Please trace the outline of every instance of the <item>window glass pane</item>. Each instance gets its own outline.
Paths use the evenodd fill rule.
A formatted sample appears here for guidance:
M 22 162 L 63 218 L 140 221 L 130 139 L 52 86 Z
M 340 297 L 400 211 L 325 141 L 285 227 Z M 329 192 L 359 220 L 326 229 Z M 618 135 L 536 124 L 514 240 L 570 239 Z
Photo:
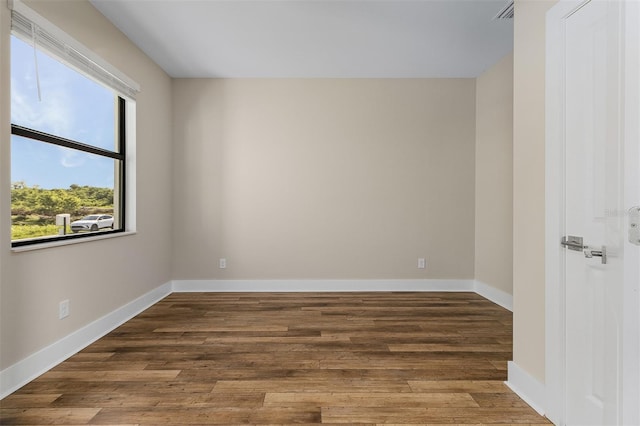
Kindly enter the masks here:
M 96 232 L 121 228 L 119 198 L 118 188 L 119 184 L 120 161 L 88 153 L 12 135 L 11 177 L 12 241 L 30 238 L 58 236 L 61 231 L 70 234 L 76 232 Z M 69 214 L 69 219 L 66 227 L 56 225 L 56 215 Z M 74 222 L 92 214 L 110 216 L 102 221 L 97 218 L 88 219 L 74 226 Z
M 116 94 L 39 50 L 37 52 L 37 63 L 42 99 L 38 98 L 36 70 L 33 47 L 13 35 L 11 41 L 11 123 L 112 151 L 117 151 L 115 132 L 115 120 Z

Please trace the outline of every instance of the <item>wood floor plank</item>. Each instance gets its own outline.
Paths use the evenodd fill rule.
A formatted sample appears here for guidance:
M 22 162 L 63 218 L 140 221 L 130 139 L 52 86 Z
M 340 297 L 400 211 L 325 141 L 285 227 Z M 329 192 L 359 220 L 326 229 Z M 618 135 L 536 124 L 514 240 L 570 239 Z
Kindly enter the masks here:
M 329 393 L 313 392 L 291 392 L 287 393 L 271 392 L 265 395 L 264 406 L 275 406 L 294 407 L 298 406 L 327 407 L 399 407 L 408 406 L 420 408 L 439 407 L 476 407 L 480 406 L 470 394 L 466 393 L 388 393 L 378 392 L 345 393 L 333 392 Z M 482 402 L 492 399 L 490 397 Z
M 283 379 L 287 378 L 299 380 L 332 381 L 346 379 L 361 379 L 395 381 L 424 380 L 459 380 L 463 379 L 472 380 L 483 379 L 496 376 L 498 381 L 503 380 L 504 372 L 495 369 L 489 370 L 471 370 L 457 369 L 450 373 L 446 369 L 435 367 L 428 369 L 337 369 L 287 368 L 281 365 L 281 368 L 263 368 L 239 367 L 229 368 L 219 367 L 204 369 L 187 369 L 182 371 L 176 379 L 189 382 L 195 380 L 219 381 Z
M 159 370 L 155 371 L 143 370 L 136 370 L 132 371 L 126 370 L 102 371 L 103 370 L 95 371 L 92 370 L 88 371 L 70 370 L 68 371 L 57 370 L 55 371 L 50 371 L 42 375 L 39 379 L 43 381 L 49 380 L 54 381 L 88 381 L 92 382 L 133 381 L 153 381 L 172 380 L 176 378 L 180 372 L 179 370 Z
M 225 391 L 250 390 L 265 392 L 337 392 L 345 393 L 378 392 L 388 393 L 412 392 L 406 381 L 384 380 L 352 379 L 340 380 L 330 380 L 322 379 L 314 380 L 298 379 L 294 378 L 292 379 L 268 380 L 248 380 L 218 381 L 215 386 L 215 391 L 221 392 Z
M 251 392 L 217 392 L 193 394 L 186 394 L 168 399 L 163 398 L 156 406 L 159 407 L 199 407 L 203 408 L 210 407 L 221 408 L 230 407 L 246 409 L 258 409 L 262 407 L 264 403 L 265 394 L 262 392 L 249 391 Z
M 505 385 L 507 362 L 512 358 L 512 313 L 472 293 L 380 293 L 174 293 L 0 402 L 0 424 L 152 425 L 273 424 L 399 424 L 464 425 L 493 424 L 500 425 L 549 424 Z
M 527 404 L 521 399 L 514 394 L 510 393 L 471 393 L 471 397 L 477 402 L 480 407 L 497 408 L 513 407 L 514 408 L 528 408 Z
M 353 343 L 352 339 L 348 336 L 290 336 L 240 336 L 234 337 L 227 336 L 223 337 L 210 337 L 206 339 L 205 343 L 222 343 L 253 344 L 259 344 L 274 343 L 279 345 L 288 344 L 315 345 L 321 343 L 338 343 L 349 344 Z
M 481 393 L 513 393 L 502 381 L 484 380 L 479 381 L 467 380 L 434 380 L 430 381 L 410 380 L 407 382 L 413 391 L 422 393 L 427 392 L 436 392 L 434 393 L 451 392 L 456 393 L 461 392 L 472 393 L 476 394 Z
M 426 360 L 414 358 L 398 358 L 393 360 L 393 364 L 390 365 L 391 357 L 384 359 L 327 359 L 321 360 L 320 367 L 330 369 L 381 369 L 385 370 L 390 368 L 403 369 L 420 369 L 429 366 L 433 367 L 440 366 L 438 367 L 466 368 L 470 367 L 480 369 L 491 370 L 496 369 L 489 360 L 484 359 L 476 360 L 459 360 L 458 362 L 450 360 Z
M 98 425 L 110 424 L 131 423 L 143 425 L 168 425 L 172 424 L 191 425 L 222 424 L 248 424 L 251 413 L 251 410 L 241 410 L 229 408 L 194 408 L 190 407 L 172 408 L 164 408 L 150 407 L 145 410 L 141 410 L 132 408 L 104 408 L 92 420 L 91 424 Z
M 209 332 L 244 332 L 248 331 L 259 332 L 281 332 L 288 331 L 288 327 L 276 325 L 275 326 L 255 325 L 249 325 L 245 324 L 241 325 L 225 324 L 224 325 L 208 326 L 191 325 L 186 329 L 182 328 L 170 327 L 158 328 L 153 331 L 155 332 L 162 333 L 190 331 Z
M 0 415 L 1 424 L 5 425 L 24 424 L 32 425 L 32 424 L 55 425 L 65 424 L 74 425 L 85 425 L 100 412 L 101 408 L 40 408 L 18 409 L 10 409 L 0 408 Z
M 68 393 L 128 393 L 133 395 L 138 394 L 153 393 L 163 393 L 167 399 L 176 394 L 187 393 L 211 392 L 216 382 L 190 381 L 109 381 L 94 381 L 90 382 L 61 380 L 53 381 L 47 381 L 38 379 L 22 387 L 18 392 L 11 395 L 7 398 L 18 395 L 33 395 L 44 394 L 55 391 L 61 394 Z M 4 399 L 0 403 L 0 407 L 4 406 Z
M 60 364 L 51 370 L 57 372 L 78 370 L 99 371 L 115 371 L 144 370 L 146 369 L 149 363 L 145 362 L 113 361 L 103 360 L 81 361 L 77 361 L 77 359 L 71 359 L 66 362 Z
M 127 393 L 110 392 L 98 393 L 80 393 L 66 392 L 50 404 L 58 408 L 66 407 L 75 408 L 110 407 L 131 407 L 144 408 L 157 405 L 163 401 L 165 395 L 159 394 L 152 395 L 146 394 L 135 395 Z
M 503 352 L 512 353 L 511 345 L 499 344 L 470 344 L 462 342 L 458 344 L 445 343 L 447 344 L 398 344 L 388 345 L 390 351 L 395 352 L 476 352 Z
M 52 394 L 42 393 L 31 394 L 25 393 L 14 393 L 2 400 L 0 407 L 3 408 L 45 408 L 47 407 L 61 396 L 61 393 L 50 393 Z
M 391 423 L 399 421 L 403 423 L 420 423 L 489 424 L 526 424 L 541 421 L 540 416 L 533 410 L 506 408 L 497 409 L 489 408 L 476 408 L 472 410 L 462 410 L 458 408 L 417 408 L 411 407 L 407 408 L 367 407 L 329 407 L 322 409 L 323 421 L 339 423 L 359 422 L 370 423 Z
M 92 420 L 92 424 L 100 425 L 110 423 L 133 423 L 155 425 L 169 425 L 173 424 L 192 425 L 243 424 L 287 424 L 310 423 L 321 423 L 321 413 L 319 409 L 262 408 L 256 409 L 226 408 L 201 408 L 197 407 L 165 408 L 154 408 L 143 411 L 133 409 L 105 408 Z
M 78 362 L 101 361 L 105 361 L 109 360 L 113 355 L 114 357 L 115 352 L 87 352 L 81 351 L 67 360 L 70 361 Z

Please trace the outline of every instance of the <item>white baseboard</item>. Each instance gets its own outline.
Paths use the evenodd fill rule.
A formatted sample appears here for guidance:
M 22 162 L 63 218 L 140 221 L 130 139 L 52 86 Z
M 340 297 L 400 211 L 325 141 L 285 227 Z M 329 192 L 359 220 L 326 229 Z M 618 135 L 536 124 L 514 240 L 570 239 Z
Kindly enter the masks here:
M 513 312 L 513 296 L 503 291 L 489 285 L 479 280 L 474 280 L 474 291 L 478 294 L 489 300 L 510 311 Z
M 474 292 L 510 311 L 513 311 L 513 298 L 510 294 L 477 280 L 428 279 L 398 280 L 176 280 L 172 282 L 174 292 L 347 292 L 370 291 L 413 291 Z
M 370 291 L 432 291 L 455 292 L 474 292 L 474 280 L 421 279 L 411 280 L 405 280 L 177 280 L 172 282 L 172 288 L 174 292 L 347 292 Z
M 541 415 L 545 415 L 545 410 L 546 394 L 545 385 L 536 379 L 512 361 L 508 361 L 508 380 L 504 383 L 537 412 Z
M 0 372 L 0 399 L 4 398 L 29 382 L 52 368 L 81 350 L 165 297 L 171 293 L 171 283 L 167 283 L 159 287 L 72 333 L 33 354 Z

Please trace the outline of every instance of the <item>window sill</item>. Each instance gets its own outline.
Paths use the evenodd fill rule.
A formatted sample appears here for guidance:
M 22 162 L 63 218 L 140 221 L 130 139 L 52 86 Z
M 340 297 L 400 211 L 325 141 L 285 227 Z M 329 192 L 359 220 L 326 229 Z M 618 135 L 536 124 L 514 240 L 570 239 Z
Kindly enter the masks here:
M 31 251 L 69 245 L 87 243 L 92 241 L 116 238 L 133 235 L 135 235 L 136 231 L 126 231 L 124 232 L 120 232 L 103 235 L 97 235 L 93 237 L 48 242 L 17 247 L 12 247 L 11 252 L 22 252 Z

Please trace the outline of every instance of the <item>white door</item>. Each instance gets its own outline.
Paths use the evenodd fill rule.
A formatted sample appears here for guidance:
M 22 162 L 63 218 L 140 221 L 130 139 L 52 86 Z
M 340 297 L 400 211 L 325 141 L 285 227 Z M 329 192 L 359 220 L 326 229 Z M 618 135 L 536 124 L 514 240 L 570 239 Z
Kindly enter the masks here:
M 617 2 L 591 1 L 580 8 L 566 19 L 565 29 L 565 231 L 568 236 L 582 237 L 585 248 L 565 249 L 566 333 L 566 401 L 567 424 L 586 425 L 619 424 L 621 336 L 622 326 L 622 263 L 619 254 L 622 250 L 624 225 L 621 216 L 615 213 L 622 211 L 621 152 L 619 73 L 619 15 Z
M 626 99 L 634 96 L 636 105 L 638 93 L 629 93 L 628 56 L 625 50 L 625 1 L 592 0 L 580 3 L 574 2 L 563 12 L 557 40 L 562 45 L 552 48 L 559 54 L 549 59 L 559 72 L 547 74 L 560 79 L 552 96 L 561 105 L 550 113 L 559 113 L 551 142 L 563 145 L 558 162 L 561 172 L 557 177 L 560 218 L 558 228 L 563 238 L 563 248 L 557 251 L 559 286 L 565 291 L 556 293 L 562 314 L 555 319 L 565 334 L 554 341 L 564 343 L 564 363 L 558 369 L 564 377 L 553 381 L 563 388 L 554 395 L 563 397 L 561 413 L 555 412 L 557 423 L 572 425 L 612 425 L 628 423 L 623 417 L 630 392 L 637 398 L 637 383 L 624 387 L 624 374 L 635 370 L 628 363 L 630 354 L 638 355 L 637 348 L 628 348 L 638 338 L 628 334 L 630 330 L 638 332 L 638 324 L 628 324 L 628 309 L 639 309 L 624 303 L 631 287 L 637 286 L 625 271 L 625 262 L 638 264 L 637 249 L 628 240 L 628 197 L 625 193 L 625 167 L 637 168 L 639 164 L 625 160 L 625 152 L 631 145 L 625 125 L 630 104 Z

